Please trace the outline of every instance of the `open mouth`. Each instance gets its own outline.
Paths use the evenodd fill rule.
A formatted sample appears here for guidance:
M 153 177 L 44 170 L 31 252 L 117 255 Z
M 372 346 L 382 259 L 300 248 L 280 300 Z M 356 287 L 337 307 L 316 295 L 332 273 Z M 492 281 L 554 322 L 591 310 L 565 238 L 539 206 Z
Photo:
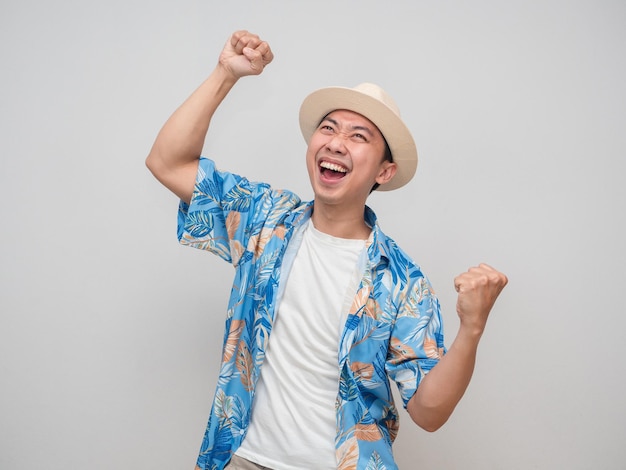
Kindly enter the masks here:
M 346 168 L 338 164 L 325 161 L 320 162 L 320 171 L 322 176 L 330 180 L 337 180 L 343 178 L 347 172 Z

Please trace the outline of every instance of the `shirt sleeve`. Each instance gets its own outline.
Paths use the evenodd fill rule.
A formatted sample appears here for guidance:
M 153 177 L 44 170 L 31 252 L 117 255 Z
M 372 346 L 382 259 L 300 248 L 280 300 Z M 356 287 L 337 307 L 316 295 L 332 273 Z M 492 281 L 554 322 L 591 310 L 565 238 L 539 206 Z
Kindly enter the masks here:
M 230 173 L 218 171 L 213 161 L 202 157 L 199 162 L 195 186 L 190 204 L 181 201 L 179 205 L 177 235 L 181 244 L 212 252 L 227 261 L 234 264 L 243 251 L 246 243 L 245 239 L 247 231 L 243 229 L 252 203 L 252 193 L 255 187 L 246 178 Z
M 435 366 L 446 351 L 444 344 L 443 326 L 439 302 L 433 291 L 429 282 L 424 276 L 415 281 L 400 306 L 396 321 L 392 331 L 386 366 L 390 378 L 396 382 L 405 407 L 417 389 L 424 376 Z

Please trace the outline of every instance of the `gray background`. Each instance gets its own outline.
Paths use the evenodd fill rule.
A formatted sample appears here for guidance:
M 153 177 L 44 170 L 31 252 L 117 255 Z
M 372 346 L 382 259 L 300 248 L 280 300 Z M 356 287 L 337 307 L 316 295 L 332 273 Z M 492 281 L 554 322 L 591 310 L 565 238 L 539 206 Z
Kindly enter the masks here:
M 370 198 L 383 228 L 409 252 L 431 278 L 443 305 L 448 346 L 457 330 L 453 276 L 484 260 L 508 274 L 510 283 L 498 301 L 481 344 L 476 372 L 467 394 L 446 426 L 432 435 L 417 429 L 404 412 L 395 454 L 402 469 L 617 469 L 626 467 L 626 402 L 623 291 L 625 192 L 623 178 L 626 143 L 626 4 L 621 1 L 321 1 L 309 2 L 114 0 L 95 2 L 25 0 L 0 5 L 0 209 L 2 228 L 0 235 L 0 469 L 192 469 L 195 462 L 217 377 L 223 320 L 233 268 L 216 257 L 177 245 L 175 234 L 176 198 L 155 182 L 143 162 L 162 123 L 210 72 L 226 39 L 236 28 L 253 30 L 270 42 L 277 58 L 262 76 L 243 79 L 216 115 L 204 152 L 227 169 L 311 196 L 303 160 L 305 148 L 297 123 L 298 106 L 309 91 L 328 85 L 353 86 L 364 81 L 378 82 L 395 97 L 417 142 L 420 159 L 417 176 L 407 188 Z

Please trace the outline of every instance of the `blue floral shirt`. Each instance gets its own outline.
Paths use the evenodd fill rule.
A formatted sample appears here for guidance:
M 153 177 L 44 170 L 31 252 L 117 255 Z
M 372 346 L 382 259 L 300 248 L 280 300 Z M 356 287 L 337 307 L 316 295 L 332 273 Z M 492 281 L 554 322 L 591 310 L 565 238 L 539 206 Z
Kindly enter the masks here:
M 290 261 L 284 257 L 288 243 L 294 240 L 294 233 L 311 217 L 313 202 L 303 202 L 292 192 L 272 189 L 268 184 L 251 182 L 240 176 L 218 171 L 211 159 L 201 158 L 191 204 L 179 203 L 178 236 L 180 243 L 213 252 L 234 266 L 235 274 L 227 311 L 221 367 L 214 401 L 197 463 L 201 469 L 223 469 L 244 439 L 250 418 L 252 402 L 271 332 L 282 270 L 288 270 Z M 364 219 L 372 228 L 363 276 L 347 316 L 339 347 L 338 362 L 340 380 L 336 402 L 336 456 L 338 469 L 397 469 L 392 453 L 392 444 L 397 434 L 399 423 L 398 411 L 395 407 L 389 380 L 396 381 L 405 407 L 421 380 L 445 352 L 439 303 L 426 277 L 404 252 L 380 230 L 373 212 L 366 206 Z

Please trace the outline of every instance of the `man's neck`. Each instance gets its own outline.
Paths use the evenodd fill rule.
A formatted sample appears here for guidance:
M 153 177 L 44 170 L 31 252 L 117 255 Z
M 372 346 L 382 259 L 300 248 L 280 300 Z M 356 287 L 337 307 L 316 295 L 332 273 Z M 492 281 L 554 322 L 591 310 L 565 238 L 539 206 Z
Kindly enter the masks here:
M 364 207 L 359 208 L 353 210 L 347 211 L 342 208 L 332 207 L 315 202 L 313 208 L 312 221 L 316 229 L 322 232 L 335 237 L 347 239 L 357 239 L 366 240 L 369 236 L 371 232 L 371 228 L 365 223 L 364 216 Z

